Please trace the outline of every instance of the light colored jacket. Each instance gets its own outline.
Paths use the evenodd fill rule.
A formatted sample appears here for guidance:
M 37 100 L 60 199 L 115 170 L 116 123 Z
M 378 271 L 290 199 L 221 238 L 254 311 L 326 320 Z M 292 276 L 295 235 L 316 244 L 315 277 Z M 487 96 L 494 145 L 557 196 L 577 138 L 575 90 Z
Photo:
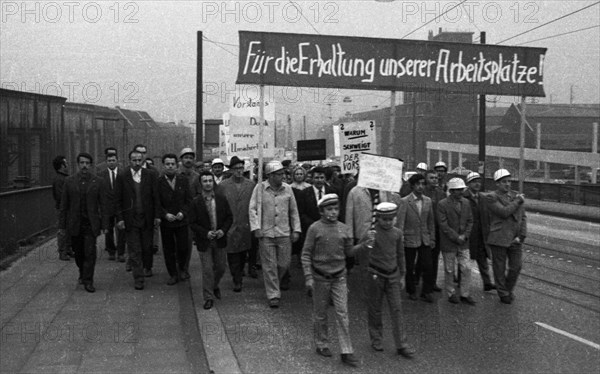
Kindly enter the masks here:
M 290 236 L 292 232 L 301 233 L 301 228 L 297 204 L 291 187 L 284 183 L 278 190 L 274 190 L 267 180 L 255 186 L 249 205 L 250 230 L 254 231 L 258 229 L 262 230 L 262 236 L 272 238 Z M 260 207 L 258 205 L 258 194 L 262 192 L 262 203 Z
M 404 237 L 404 247 L 417 248 L 423 245 L 435 247 L 435 222 L 431 199 L 422 194 L 423 204 L 420 215 L 417 207 L 414 194 L 412 193 L 401 199 L 404 203 L 399 205 L 397 219 L 397 227 L 403 231 Z
M 345 223 L 351 228 L 354 239 L 362 239 L 370 228 L 371 227 L 373 211 L 373 206 L 370 193 L 368 189 L 363 187 L 354 187 L 350 192 L 347 198 L 346 202 Z M 385 191 L 379 191 L 379 202 L 393 202 L 392 193 Z

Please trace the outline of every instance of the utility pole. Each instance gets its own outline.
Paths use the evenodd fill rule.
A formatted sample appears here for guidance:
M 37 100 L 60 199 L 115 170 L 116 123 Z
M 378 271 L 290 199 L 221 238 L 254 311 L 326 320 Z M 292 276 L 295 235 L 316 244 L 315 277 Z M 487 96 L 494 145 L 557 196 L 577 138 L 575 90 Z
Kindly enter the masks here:
M 391 91 L 390 118 L 390 134 L 388 156 L 390 157 L 394 157 L 395 132 L 396 124 L 396 91 Z
M 570 85 L 570 104 L 572 105 L 574 100 L 573 91 L 573 89 L 574 85 Z
M 303 119 L 303 140 L 307 140 L 306 129 L 306 117 L 304 114 Z
M 197 31 L 197 67 L 196 108 L 196 156 L 198 160 L 204 160 L 203 149 L 203 120 L 202 105 L 203 99 L 202 84 L 203 80 L 202 71 L 203 62 L 202 57 L 203 56 L 202 49 L 202 44 L 203 36 L 202 31 Z
M 482 182 L 481 191 L 485 191 L 485 178 L 486 142 L 486 96 L 487 95 L 483 94 L 479 96 L 479 144 L 478 171 L 482 178 Z M 480 32 L 480 44 L 486 44 L 486 32 Z
M 412 163 L 413 161 L 412 169 L 416 168 L 417 162 L 416 150 L 417 144 L 417 138 L 416 134 L 417 132 L 416 101 L 416 92 L 412 92 L 412 107 L 413 111 L 412 120 L 413 124 L 412 129 Z

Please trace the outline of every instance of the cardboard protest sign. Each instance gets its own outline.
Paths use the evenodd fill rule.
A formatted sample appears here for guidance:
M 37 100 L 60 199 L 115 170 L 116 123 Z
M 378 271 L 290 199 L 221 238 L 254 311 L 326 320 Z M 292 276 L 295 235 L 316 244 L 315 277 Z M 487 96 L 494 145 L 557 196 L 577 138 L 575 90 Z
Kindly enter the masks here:
M 361 187 L 394 192 L 399 192 L 402 185 L 403 165 L 403 161 L 394 158 L 364 153 L 360 155 L 360 171 L 357 186 Z
M 376 153 L 376 134 L 374 121 L 362 121 L 345 123 L 339 125 L 340 149 L 340 153 L 342 165 L 342 174 L 348 173 L 356 174 L 358 170 L 359 155 L 364 152 L 371 153 Z
M 231 116 L 242 117 L 253 117 L 257 119 L 260 118 L 260 97 L 255 97 L 252 95 L 249 94 L 245 95 L 233 95 L 229 108 L 229 113 Z M 268 121 L 275 121 L 275 108 L 274 101 L 265 98 L 264 103 L 264 119 Z
M 231 158 L 234 154 L 239 157 L 245 156 L 253 158 L 258 156 L 259 134 L 258 119 L 254 117 L 243 117 L 231 116 L 229 120 L 228 133 L 226 147 L 227 156 Z M 263 136 L 263 155 L 266 157 L 274 157 L 275 151 L 275 146 L 274 142 L 275 136 L 274 122 L 265 121 Z
M 237 83 L 260 85 L 318 87 L 405 91 L 439 91 L 453 93 L 545 97 L 543 77 L 546 48 L 520 47 L 434 41 L 299 34 L 240 31 L 239 65 Z

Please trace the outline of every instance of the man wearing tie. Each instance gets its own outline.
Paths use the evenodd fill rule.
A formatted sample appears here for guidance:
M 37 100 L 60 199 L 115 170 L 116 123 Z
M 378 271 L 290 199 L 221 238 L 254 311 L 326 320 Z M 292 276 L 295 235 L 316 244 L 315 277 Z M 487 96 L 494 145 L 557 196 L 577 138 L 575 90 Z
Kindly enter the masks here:
M 124 174 L 122 178 L 116 178 L 115 195 L 118 221 L 117 228 L 125 230 L 128 250 L 134 279 L 134 287 L 138 290 L 144 290 L 144 277 L 152 276 L 153 255 L 152 250 L 153 230 L 160 225 L 160 203 L 158 191 L 157 173 L 142 168 L 143 156 L 139 151 L 130 151 L 129 157 L 131 166 Z
M 109 260 L 113 261 L 117 258 L 119 262 L 125 262 L 124 251 L 125 253 L 125 234 L 124 230 L 115 229 L 116 220 L 115 201 L 114 189 L 116 185 L 116 179 L 121 177 L 118 165 L 118 157 L 116 148 L 112 147 L 105 148 L 106 167 L 98 173 L 105 183 L 106 189 L 107 206 L 109 217 L 109 224 L 108 231 L 105 235 L 105 249 L 109 254 Z M 115 230 L 116 232 L 116 246 L 115 243 Z

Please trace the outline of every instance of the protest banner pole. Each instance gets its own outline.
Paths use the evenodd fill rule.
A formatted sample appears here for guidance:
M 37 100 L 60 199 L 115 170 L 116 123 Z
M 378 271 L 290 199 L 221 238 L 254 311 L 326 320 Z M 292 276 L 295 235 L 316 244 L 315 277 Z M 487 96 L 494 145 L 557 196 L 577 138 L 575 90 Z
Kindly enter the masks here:
M 485 174 L 486 144 L 486 94 L 480 94 L 479 97 L 479 159 L 478 171 L 482 178 L 481 191 L 485 191 Z M 486 44 L 486 32 L 480 32 L 480 44 Z
M 526 97 L 522 95 L 521 102 L 521 109 L 520 138 L 519 163 L 519 192 L 523 193 L 524 182 L 525 172 L 525 162 L 524 158 L 525 140 L 526 113 Z
M 196 140 L 195 138 L 196 146 L 196 156 L 198 160 L 203 160 L 203 117 L 202 109 L 203 98 L 202 85 L 203 75 L 202 77 L 203 55 L 202 49 L 203 43 L 203 35 L 202 31 L 197 31 L 197 76 L 196 99 Z
M 258 221 L 262 226 L 262 194 L 263 190 L 262 186 L 263 170 L 263 138 L 264 128 L 263 130 L 264 122 L 264 85 L 260 84 L 260 96 L 259 129 L 258 152 L 258 177 L 257 184 L 260 186 L 259 191 L 257 198 L 257 203 Z
M 388 154 L 391 158 L 395 156 L 394 151 L 395 139 L 396 117 L 396 91 L 392 89 L 390 97 L 391 104 L 390 105 L 390 126 L 389 145 Z

